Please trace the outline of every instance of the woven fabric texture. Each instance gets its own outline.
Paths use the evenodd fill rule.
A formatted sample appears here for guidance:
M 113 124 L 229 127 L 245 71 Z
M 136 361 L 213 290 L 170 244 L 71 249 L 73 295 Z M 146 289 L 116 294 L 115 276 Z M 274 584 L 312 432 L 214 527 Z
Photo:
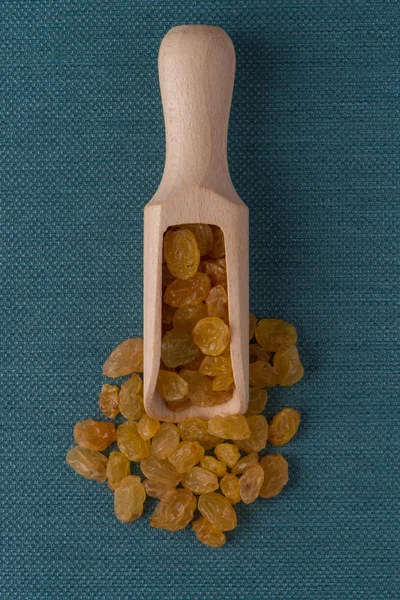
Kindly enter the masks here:
M 0 8 L 0 188 L 2 207 L 2 294 L 1 538 L 0 596 L 2 600 L 112 600 L 116 599 L 243 600 L 394 600 L 400 593 L 396 557 L 399 527 L 399 225 L 399 1 L 158 0 L 2 0 Z M 232 178 L 240 196 L 251 208 L 251 308 L 257 315 L 282 318 L 296 324 L 306 376 L 294 389 L 272 389 L 265 414 L 269 417 L 285 405 L 299 408 L 303 420 L 297 437 L 281 451 L 290 463 L 290 482 L 279 498 L 238 507 L 239 525 L 224 548 L 215 551 L 198 544 L 189 528 L 177 534 L 151 529 L 147 520 L 155 503 L 148 502 L 144 518 L 132 525 L 119 524 L 113 516 L 112 494 L 105 485 L 80 479 L 64 463 L 66 451 L 73 445 L 72 428 L 78 419 L 100 417 L 96 399 L 102 382 L 101 366 L 111 349 L 125 338 L 142 333 L 142 210 L 157 188 L 164 164 L 164 129 L 158 86 L 157 53 L 162 36 L 174 25 L 186 22 L 221 25 L 233 39 L 237 55 L 237 72 L 229 133 L 229 159 Z

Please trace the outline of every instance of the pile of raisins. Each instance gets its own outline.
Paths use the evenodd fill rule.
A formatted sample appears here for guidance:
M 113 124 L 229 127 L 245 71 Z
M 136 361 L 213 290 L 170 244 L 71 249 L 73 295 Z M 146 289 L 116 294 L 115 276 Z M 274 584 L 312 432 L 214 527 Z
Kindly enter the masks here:
M 293 385 L 304 375 L 296 347 L 297 335 L 293 326 L 281 320 L 265 319 L 258 321 L 254 315 L 250 315 L 250 398 L 247 414 L 212 418 L 208 422 L 194 417 L 184 419 L 179 424 L 161 423 L 145 413 L 142 394 L 143 386 L 140 374 L 143 370 L 143 340 L 138 338 L 127 340 L 114 349 L 103 367 L 103 374 L 111 378 L 131 375 L 121 386 L 104 383 L 99 398 L 100 411 L 111 421 L 120 413 L 127 420 L 117 427 L 112 422 L 88 420 L 78 422 L 74 429 L 75 446 L 67 454 L 66 461 L 80 476 L 102 482 L 106 481 L 113 492 L 115 516 L 122 522 L 132 522 L 142 515 L 146 496 L 157 498 L 159 502 L 150 520 L 151 526 L 171 531 L 181 530 L 190 523 L 199 541 L 211 547 L 221 547 L 226 541 L 225 532 L 235 528 L 238 520 L 233 505 L 241 501 L 248 505 L 258 498 L 270 498 L 279 494 L 288 481 L 288 463 L 281 454 L 258 455 L 268 445 L 283 446 L 296 434 L 300 421 L 298 410 L 285 408 L 274 416 L 269 424 L 262 414 L 267 401 L 267 387 Z M 163 385 L 164 396 L 170 404 L 186 401 L 190 391 L 190 400 L 208 397 L 209 384 L 197 387 L 197 373 L 211 383 L 215 391 L 224 391 L 232 377 L 229 354 L 207 355 L 203 349 L 200 362 L 198 354 L 192 357 L 191 362 L 198 361 L 194 371 L 186 363 L 178 375 L 172 366 L 160 371 L 159 385 Z M 168 362 L 179 364 L 180 344 L 168 356 Z M 131 473 L 131 462 L 138 463 L 145 480 Z M 119 451 L 111 451 L 108 457 L 102 452 L 116 441 Z M 195 265 L 189 252 L 186 260 L 192 273 Z M 179 379 L 170 385 L 161 373 Z M 188 332 L 181 326 L 170 331 Z M 194 520 L 196 508 L 201 515 Z

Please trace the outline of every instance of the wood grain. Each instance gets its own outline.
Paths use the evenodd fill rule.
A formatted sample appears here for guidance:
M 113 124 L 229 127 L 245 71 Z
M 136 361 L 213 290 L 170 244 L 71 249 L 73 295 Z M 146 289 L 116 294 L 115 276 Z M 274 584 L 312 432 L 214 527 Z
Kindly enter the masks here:
M 159 188 L 150 202 L 146 205 L 144 213 L 144 400 L 147 413 L 165 421 L 179 421 L 188 416 L 197 416 L 206 420 L 217 414 L 224 415 L 245 412 L 248 404 L 248 340 L 249 320 L 248 291 L 248 208 L 239 198 L 230 179 L 227 158 L 227 134 L 235 68 L 235 55 L 233 45 L 228 35 L 221 28 L 199 25 L 174 27 L 163 39 L 159 53 L 159 76 L 166 131 L 166 156 L 164 172 Z M 161 307 L 162 297 L 161 276 L 163 235 L 168 227 L 186 223 L 206 223 L 220 226 L 225 236 L 231 340 L 231 355 L 236 388 L 232 399 L 226 403 L 212 408 L 193 407 L 179 413 L 170 412 L 161 396 L 155 392 L 161 352 Z

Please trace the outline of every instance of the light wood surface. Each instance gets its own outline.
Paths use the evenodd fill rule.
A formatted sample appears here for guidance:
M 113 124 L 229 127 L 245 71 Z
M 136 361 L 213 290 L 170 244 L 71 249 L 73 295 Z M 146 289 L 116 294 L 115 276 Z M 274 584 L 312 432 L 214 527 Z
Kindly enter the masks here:
M 202 25 L 187 25 L 173 28 L 162 40 L 159 53 L 159 76 L 166 131 L 166 156 L 164 172 L 159 188 L 150 202 L 146 205 L 144 213 L 144 400 L 147 413 L 165 421 L 180 421 L 188 415 L 208 419 L 215 415 L 225 415 L 245 412 L 248 404 L 248 345 L 249 317 L 248 294 L 248 208 L 239 198 L 230 179 L 227 158 L 227 134 L 235 68 L 235 55 L 233 45 L 228 35 L 220 28 Z M 206 223 L 220 226 L 225 236 L 231 340 L 231 355 L 236 388 L 231 400 L 219 406 L 207 408 L 193 406 L 179 413 L 170 412 L 161 396 L 155 392 L 161 353 L 161 313 L 162 291 L 161 279 L 163 235 L 168 227 L 186 223 Z

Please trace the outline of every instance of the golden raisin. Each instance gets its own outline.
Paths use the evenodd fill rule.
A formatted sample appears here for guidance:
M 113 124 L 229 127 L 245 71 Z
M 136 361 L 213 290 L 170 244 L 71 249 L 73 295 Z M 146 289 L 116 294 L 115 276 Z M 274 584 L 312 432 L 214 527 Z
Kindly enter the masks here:
M 89 419 L 77 423 L 74 428 L 74 437 L 75 441 L 79 446 L 93 450 L 102 451 L 115 441 L 116 437 L 115 425 L 112 423 L 101 421 L 96 421 Z
M 208 434 L 207 425 L 207 421 L 194 417 L 187 417 L 177 425 L 180 437 L 184 441 L 198 441 L 207 451 L 222 441 L 221 438 Z
M 241 501 L 239 486 L 239 479 L 233 474 L 227 474 L 220 480 L 220 485 L 221 491 L 226 498 L 228 499 L 231 504 L 235 504 Z
M 297 347 L 293 346 L 283 346 L 274 354 L 273 363 L 274 367 L 278 373 L 278 378 L 279 385 L 287 387 L 295 384 L 304 376 L 304 370 L 299 358 Z
M 176 309 L 175 313 L 172 320 L 174 329 L 182 329 L 191 335 L 193 329 L 197 322 L 201 319 L 207 317 L 207 307 L 203 302 L 194 306 L 187 306 Z
M 228 297 L 226 291 L 222 285 L 218 285 L 211 288 L 210 292 L 206 299 L 207 313 L 209 317 L 217 317 L 224 321 L 227 325 L 229 322 Z
M 66 456 L 66 461 L 68 465 L 72 467 L 75 472 L 87 479 L 103 482 L 106 480 L 106 470 L 108 461 L 107 457 L 99 452 L 87 448 L 83 448 L 79 446 L 75 446 L 69 450 Z
M 208 254 L 211 250 L 213 245 L 213 236 L 212 231 L 210 226 L 206 224 L 197 224 L 186 224 L 181 227 L 190 231 L 194 234 L 199 251 L 201 256 Z
M 270 498 L 279 494 L 288 481 L 288 464 L 282 455 L 276 454 L 272 454 L 265 456 L 261 459 L 260 464 L 264 471 L 264 481 L 259 493 L 259 496 L 263 498 Z
M 282 345 L 295 345 L 297 341 L 297 334 L 295 328 L 290 324 L 282 320 L 276 319 L 262 319 L 257 324 L 255 331 L 255 336 L 258 343 L 266 350 L 270 352 L 277 352 Z
M 216 286 L 220 285 L 225 287 L 226 289 L 227 285 L 227 276 L 226 265 L 219 264 L 215 261 L 211 260 L 206 260 L 201 263 L 202 270 L 209 276 L 212 286 Z
M 146 493 L 148 496 L 163 500 L 167 499 L 171 495 L 175 493 L 176 489 L 175 487 L 172 487 L 159 482 L 146 479 L 143 483 Z
M 106 361 L 103 366 L 103 374 L 113 378 L 128 375 L 134 372 L 143 372 L 143 340 L 139 338 L 133 338 L 125 341 L 118 345 L 112 352 Z
M 179 443 L 175 451 L 169 456 L 168 460 L 175 468 L 178 473 L 184 473 L 188 471 L 199 462 L 204 456 L 204 448 L 197 442 L 184 441 Z
M 239 487 L 241 500 L 246 504 L 250 504 L 256 500 L 258 496 L 262 486 L 264 478 L 264 470 L 260 464 L 256 464 L 249 467 L 243 474 L 239 479 Z
M 232 398 L 233 394 L 233 389 L 229 389 L 231 390 L 221 391 L 213 391 L 212 393 L 211 400 L 209 406 L 216 406 L 224 403 L 228 401 Z
M 249 402 L 247 411 L 245 416 L 248 417 L 262 413 L 264 409 L 267 402 L 268 396 L 267 390 L 260 388 L 250 388 L 249 393 Z
M 186 489 L 177 489 L 174 494 L 159 502 L 150 520 L 151 526 L 171 531 L 177 531 L 184 528 L 193 518 L 196 507 L 196 498 L 190 490 Z
M 214 378 L 212 382 L 212 389 L 215 391 L 226 391 L 226 390 L 234 388 L 234 383 L 233 374 L 228 374 L 230 375 L 220 375 Z
M 207 356 L 203 358 L 203 359 L 199 368 L 200 373 L 204 375 L 212 377 L 216 377 L 222 375 L 232 375 L 232 367 L 231 360 L 230 356 Z
M 143 386 L 141 378 L 137 374 L 133 374 L 130 379 L 122 384 L 119 397 L 119 405 L 121 414 L 127 419 L 132 421 L 140 418 L 144 413 L 144 406 L 141 394 Z
M 197 466 L 195 466 L 182 476 L 182 486 L 189 489 L 196 494 L 201 494 L 215 491 L 219 486 L 217 476 L 209 471 Z
M 252 363 L 258 361 L 256 360 L 261 360 L 266 362 L 270 362 L 271 361 L 272 353 L 267 351 L 258 344 L 257 343 L 253 343 L 249 345 L 249 362 Z
M 119 412 L 119 387 L 114 385 L 103 384 L 101 390 L 98 401 L 100 410 L 104 415 L 110 419 L 114 419 Z
M 218 459 L 226 464 L 230 468 L 234 467 L 240 458 L 240 453 L 237 445 L 232 444 L 228 443 L 221 443 L 216 446 L 214 450 L 215 454 Z
M 160 428 L 160 422 L 157 420 L 151 417 L 145 413 L 140 419 L 137 425 L 138 429 L 139 435 L 145 440 L 151 439 Z
M 211 547 L 216 548 L 220 547 L 225 544 L 226 538 L 224 534 L 219 530 L 214 527 L 205 517 L 201 517 L 192 523 L 192 527 L 196 534 L 196 538 L 201 542 L 206 545 Z
M 144 459 L 140 462 L 140 468 L 145 477 L 151 481 L 157 482 L 166 486 L 175 488 L 181 482 L 181 475 L 177 473 L 176 469 L 166 460 L 161 460 L 151 456 L 151 457 Z
M 187 397 L 192 401 L 192 403 L 198 406 L 209 406 L 212 394 L 212 382 L 205 376 L 196 371 L 192 371 L 184 369 L 180 370 L 180 377 L 186 381 L 188 385 Z
M 187 229 L 169 229 L 164 236 L 164 256 L 171 274 L 180 279 L 185 280 L 193 276 L 197 271 L 200 260 L 200 253 L 197 244 L 195 235 Z
M 195 305 L 205 301 L 211 289 L 211 283 L 209 277 L 204 273 L 197 272 L 192 278 L 186 280 L 176 279 L 171 283 L 167 287 L 164 294 L 164 299 L 167 304 L 176 308 Z
M 251 452 L 251 453 L 245 456 L 239 460 L 232 470 L 232 474 L 238 475 L 244 473 L 245 470 L 251 466 L 258 463 L 259 459 L 259 455 L 255 452 Z
M 166 400 L 171 402 L 183 399 L 187 394 L 189 387 L 186 381 L 178 374 L 172 371 L 159 370 L 156 391 Z
M 176 426 L 172 423 L 162 423 L 159 429 L 152 439 L 151 454 L 158 459 L 167 459 L 175 450 L 179 443 L 179 434 Z
M 175 401 L 169 402 L 171 401 L 166 401 L 166 404 L 169 410 L 178 413 L 183 411 L 186 410 L 192 406 L 192 404 L 189 398 L 186 397 L 181 400 Z
M 149 442 L 144 440 L 140 437 L 136 423 L 132 421 L 127 421 L 120 425 L 117 430 L 117 442 L 119 450 L 131 461 L 137 462 L 149 456 L 150 456 L 150 447 Z
M 126 477 L 130 474 L 130 462 L 124 454 L 120 452 L 110 452 L 109 458 L 106 471 L 108 483 L 109 488 L 114 491 L 120 482 Z
M 205 469 L 213 473 L 219 477 L 225 476 L 226 470 L 226 464 L 216 459 L 215 457 L 207 455 L 200 462 L 200 466 Z
M 230 415 L 226 417 L 216 416 L 208 420 L 208 433 L 225 439 L 240 440 L 244 439 L 250 436 L 251 432 L 246 418 L 242 415 Z
M 243 451 L 247 453 L 258 452 L 265 448 L 268 438 L 268 423 L 266 419 L 263 415 L 255 415 L 247 418 L 247 420 L 251 433 L 248 438 L 237 442 L 238 447 Z
M 123 522 L 131 522 L 140 518 L 143 512 L 143 506 L 146 496 L 145 490 L 140 480 L 140 477 L 131 475 L 124 478 L 119 484 L 115 490 L 114 495 L 114 509 L 116 517 Z
M 175 278 L 169 271 L 167 263 L 165 261 L 162 266 L 162 286 L 163 290 L 165 288 L 176 279 Z
M 164 364 L 168 367 L 175 368 L 191 361 L 199 354 L 199 349 L 194 343 L 190 335 L 186 331 L 179 329 L 174 329 L 165 334 L 161 343 L 161 358 Z
M 273 366 L 269 363 L 262 360 L 258 360 L 249 365 L 249 377 L 250 385 L 256 387 L 275 387 L 278 383 L 278 374 Z
M 230 332 L 228 326 L 220 318 L 214 317 L 206 317 L 198 322 L 194 328 L 192 333 L 193 341 L 205 355 L 216 356 L 222 353 L 222 352 L 230 342 Z
M 249 313 L 249 338 L 250 340 L 254 337 L 256 325 L 257 323 L 257 318 L 253 313 Z
M 222 531 L 228 531 L 234 529 L 237 524 L 237 519 L 235 511 L 227 498 L 220 494 L 213 492 L 215 493 L 201 494 L 198 500 L 198 508 L 201 514 L 211 522 L 213 526 Z
M 270 424 L 269 428 L 268 441 L 275 446 L 282 446 L 288 442 L 296 433 L 300 423 L 300 414 L 296 409 L 290 408 L 285 408 L 274 416 Z
M 224 235 L 222 231 L 219 227 L 215 226 L 211 226 L 212 231 L 213 235 L 213 245 L 211 250 L 209 254 L 211 258 L 216 259 L 221 258 L 225 256 L 225 246 Z

